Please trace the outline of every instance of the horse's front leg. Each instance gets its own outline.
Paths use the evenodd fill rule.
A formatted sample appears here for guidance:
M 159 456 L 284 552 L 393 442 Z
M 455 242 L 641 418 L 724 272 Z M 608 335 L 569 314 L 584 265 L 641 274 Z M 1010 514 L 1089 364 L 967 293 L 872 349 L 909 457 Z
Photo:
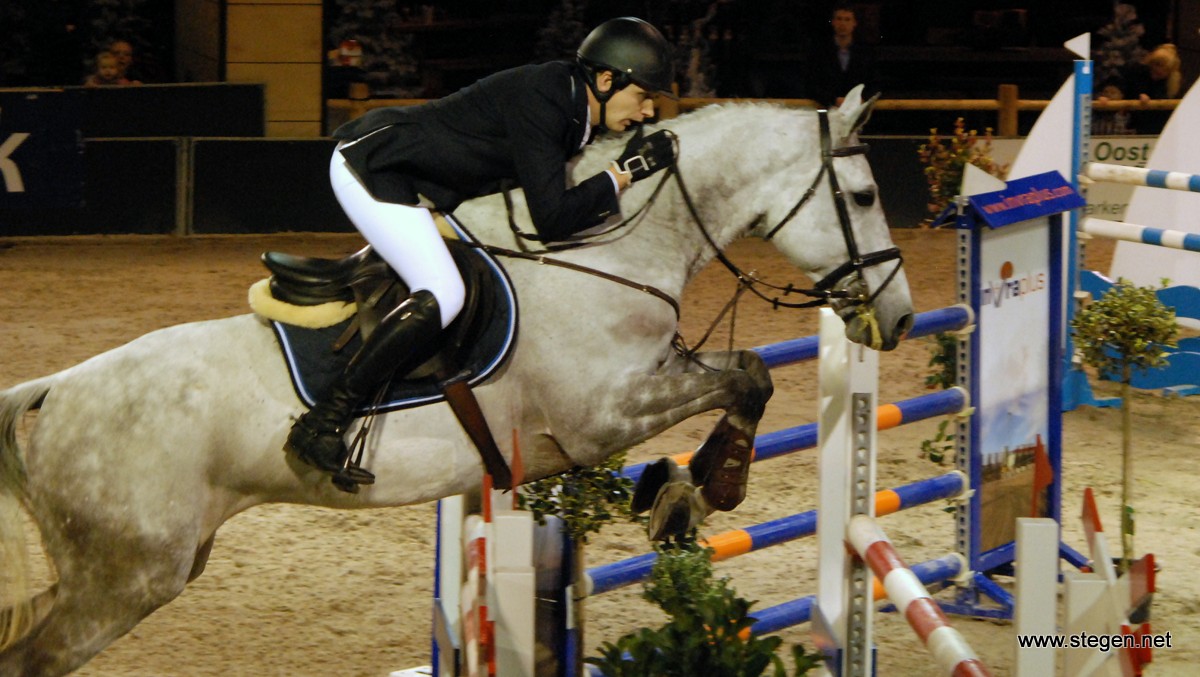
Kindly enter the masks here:
M 769 372 L 757 353 L 740 351 L 724 353 L 703 353 L 690 360 L 674 359 L 654 374 L 628 376 L 609 394 L 617 400 L 604 409 L 609 415 L 591 418 L 583 427 L 574 429 L 589 441 L 559 437 L 577 462 L 594 463 L 617 451 L 640 443 L 692 416 L 720 408 L 726 413 L 697 453 L 687 472 L 679 469 L 667 458 L 650 467 L 635 492 L 634 509 L 640 511 L 652 507 L 650 536 L 658 538 L 688 530 L 714 509 L 731 510 L 743 500 L 756 428 L 773 390 Z
M 686 469 L 680 467 L 668 456 L 647 467 L 639 479 L 632 500 L 634 512 L 650 511 L 648 531 L 651 538 L 657 540 L 689 531 L 714 510 L 729 511 L 738 506 L 745 497 L 757 426 L 773 390 L 769 371 L 759 356 L 750 351 L 699 354 L 690 360 L 676 362 L 684 365 L 684 373 L 715 372 L 743 381 L 728 405 L 723 407 L 725 414 L 692 457 Z
M 744 500 L 757 425 L 763 414 L 765 406 L 773 391 L 769 371 L 759 356 L 750 350 L 730 353 L 709 353 L 698 355 L 693 362 L 693 369 L 713 368 L 714 364 L 721 365 L 724 370 L 737 370 L 745 373 L 760 385 L 757 393 L 738 401 L 737 406 L 726 409 L 726 413 L 690 460 L 688 467 L 691 482 L 702 489 L 701 493 L 708 506 L 715 510 L 730 511 Z

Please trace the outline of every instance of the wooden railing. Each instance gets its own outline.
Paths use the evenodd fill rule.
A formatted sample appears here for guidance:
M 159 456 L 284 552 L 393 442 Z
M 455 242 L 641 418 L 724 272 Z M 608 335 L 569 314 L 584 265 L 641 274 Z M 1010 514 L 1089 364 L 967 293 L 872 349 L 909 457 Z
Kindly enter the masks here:
M 1049 104 L 1048 100 L 1020 99 L 1017 85 L 1001 84 L 995 99 L 880 99 L 875 106 L 877 111 L 997 111 L 995 128 L 997 136 L 1016 136 L 1018 132 L 1018 114 L 1022 111 L 1041 111 Z M 815 107 L 818 103 L 809 99 L 740 99 L 683 97 L 676 99 L 658 96 L 656 103 L 660 118 L 669 119 L 680 114 L 712 104 L 737 100 L 769 102 L 794 107 Z M 424 99 L 369 99 L 365 100 L 333 99 L 325 102 L 335 123 L 357 118 L 369 110 L 380 107 L 416 105 L 425 101 Z M 1133 100 L 1094 102 L 1092 107 L 1097 111 L 1136 110 L 1174 110 L 1179 104 L 1180 99 L 1163 99 L 1144 102 Z

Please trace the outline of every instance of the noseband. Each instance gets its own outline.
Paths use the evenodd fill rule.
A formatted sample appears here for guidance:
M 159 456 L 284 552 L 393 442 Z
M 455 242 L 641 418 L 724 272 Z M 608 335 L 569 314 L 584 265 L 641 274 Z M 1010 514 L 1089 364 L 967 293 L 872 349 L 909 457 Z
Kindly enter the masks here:
M 848 259 L 808 289 L 789 284 L 781 286 L 768 283 L 742 270 L 724 255 L 704 226 L 678 171 L 672 170 L 691 215 L 705 237 L 717 252 L 717 259 L 752 292 L 776 307 L 803 308 L 820 306 L 828 303 L 836 308 L 853 305 L 862 313 L 893 280 L 898 273 L 902 264 L 901 251 L 896 247 L 860 255 L 844 193 L 840 187 L 833 162 L 834 158 L 865 154 L 869 147 L 863 144 L 833 148 L 827 109 L 818 109 L 822 162 L 820 169 L 808 188 L 796 203 L 776 225 L 767 231 L 764 240 L 772 240 L 814 196 L 823 177 L 827 176 L 848 255 Z M 893 260 L 898 261 L 891 272 L 875 292 L 871 294 L 862 274 L 866 269 Z M 814 301 L 800 302 L 783 301 L 782 297 L 792 293 L 815 297 Z M 780 296 L 770 296 L 762 287 L 781 292 Z

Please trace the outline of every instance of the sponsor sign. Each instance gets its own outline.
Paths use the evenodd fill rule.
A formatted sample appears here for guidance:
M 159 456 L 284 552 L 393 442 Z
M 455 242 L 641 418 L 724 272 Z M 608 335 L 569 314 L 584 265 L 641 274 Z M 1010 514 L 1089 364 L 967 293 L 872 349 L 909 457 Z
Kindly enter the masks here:
M 82 98 L 79 93 L 59 90 L 17 91 L 0 92 L 0 208 L 13 209 L 78 207 L 82 202 L 84 174 L 82 137 L 80 131 L 82 112 Z
M 1009 181 L 1003 190 L 969 196 L 970 204 L 985 223 L 992 228 L 997 228 L 1071 210 L 1084 206 L 1084 200 L 1058 172 L 1049 172 Z

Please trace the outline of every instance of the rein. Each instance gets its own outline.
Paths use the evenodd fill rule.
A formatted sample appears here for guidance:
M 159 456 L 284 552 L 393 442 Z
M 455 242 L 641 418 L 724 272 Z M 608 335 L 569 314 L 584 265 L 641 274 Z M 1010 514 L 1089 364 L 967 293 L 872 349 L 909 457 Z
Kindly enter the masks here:
M 648 199 L 630 216 L 607 230 L 585 236 L 574 236 L 558 244 L 543 244 L 543 250 L 529 250 L 524 241 L 543 242 L 539 236 L 522 232 L 516 223 L 511 197 L 507 185 L 503 190 L 509 225 L 521 251 L 484 244 L 472 235 L 470 245 L 495 255 L 537 262 L 591 275 L 650 294 L 670 305 L 678 320 L 681 315 L 679 302 L 662 290 L 593 268 L 546 256 L 556 252 L 608 243 L 597 238 L 625 228 L 644 215 L 657 200 L 668 180 L 674 178 L 691 218 L 719 260 L 739 282 L 739 288 L 730 304 L 735 304 L 742 292 L 749 291 L 776 308 L 808 308 L 826 305 L 854 305 L 859 313 L 871 319 L 869 306 L 898 274 L 903 260 L 899 248 L 893 247 L 865 254 L 859 252 L 844 194 L 841 190 L 833 163 L 833 159 L 867 153 L 869 146 L 864 144 L 833 148 L 827 109 L 818 109 L 822 158 L 820 169 L 810 185 L 782 219 L 767 231 L 763 239 L 769 241 L 791 222 L 805 205 L 815 196 L 822 178 L 827 177 L 849 259 L 818 281 L 809 289 L 789 283 L 782 286 L 767 282 L 743 270 L 726 256 L 705 225 L 677 165 L 669 167 Z M 865 269 L 896 260 L 896 265 L 877 290 L 870 294 L 863 277 Z M 812 297 L 812 301 L 798 302 L 784 301 L 783 297 L 794 293 Z M 686 352 L 692 353 L 702 345 L 712 330 L 711 326 L 701 342 Z M 764 216 L 760 215 L 746 230 L 754 229 Z M 729 308 L 728 304 L 714 322 L 713 328 Z M 772 296 L 761 288 L 782 292 L 777 296 Z
M 577 264 L 560 259 L 550 258 L 538 252 L 517 251 L 492 245 L 484 244 L 477 241 L 466 243 L 471 246 L 495 255 L 531 261 L 544 265 L 549 265 L 587 274 L 637 290 L 655 297 L 667 303 L 673 310 L 677 320 L 681 317 L 681 309 L 678 301 L 667 293 L 653 286 L 644 284 L 594 268 Z

